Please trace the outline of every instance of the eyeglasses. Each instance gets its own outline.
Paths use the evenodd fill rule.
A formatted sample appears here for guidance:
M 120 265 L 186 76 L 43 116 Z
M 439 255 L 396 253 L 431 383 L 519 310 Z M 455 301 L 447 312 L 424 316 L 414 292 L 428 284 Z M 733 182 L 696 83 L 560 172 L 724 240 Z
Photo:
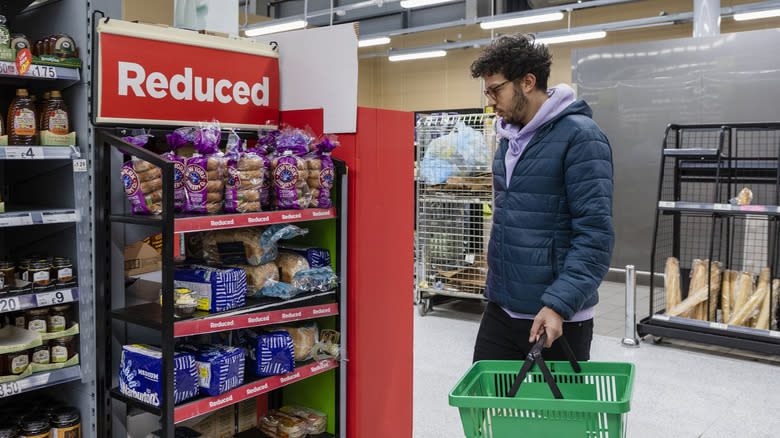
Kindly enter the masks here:
M 483 91 L 486 97 L 495 99 L 496 98 L 496 94 L 500 89 L 502 87 L 509 82 L 512 82 L 509 80 L 507 80 L 499 84 L 488 88 Z

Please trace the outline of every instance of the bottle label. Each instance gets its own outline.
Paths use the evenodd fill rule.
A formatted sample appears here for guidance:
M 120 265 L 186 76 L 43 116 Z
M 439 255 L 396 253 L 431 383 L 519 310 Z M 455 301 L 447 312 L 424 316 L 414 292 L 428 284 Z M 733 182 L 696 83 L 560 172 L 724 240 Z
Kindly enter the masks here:
M 14 114 L 13 127 L 13 134 L 20 136 L 30 136 L 35 135 L 36 127 L 35 117 L 34 112 L 26 108 L 21 109 L 17 109 Z
M 68 348 L 61 346 L 54 346 L 51 350 L 51 354 L 52 362 L 56 363 L 60 363 L 68 361 Z
M 28 326 L 28 330 L 40 333 L 46 333 L 47 329 L 47 323 L 45 320 L 35 319 L 37 320 L 33 320 L 29 321 Z
M 77 425 L 69 427 L 63 427 L 55 428 L 57 427 L 51 429 L 52 433 L 52 438 L 81 438 L 81 424 L 77 424 Z
M 59 57 L 64 58 L 75 57 L 75 46 L 74 42 L 70 37 L 66 36 L 62 36 L 57 39 L 54 45 L 54 54 Z
M 28 364 L 28 359 L 27 355 L 23 355 L 12 358 L 12 373 L 16 374 L 20 374 L 24 371 Z
M 0 288 L 3 288 L 5 285 L 5 274 L 4 272 L 0 272 Z
M 50 357 L 48 349 L 44 350 L 34 351 L 32 358 L 33 363 L 42 364 L 49 364 L 50 362 Z
M 59 281 L 63 281 L 63 279 L 71 279 L 73 275 L 72 270 L 72 268 L 60 268 L 57 273 L 57 278 Z
M 47 269 L 43 271 L 35 272 L 33 275 L 33 282 L 37 283 L 40 282 L 45 282 L 47 285 L 50 279 L 50 273 Z
M 65 331 L 66 327 L 66 320 L 64 316 L 51 316 L 49 320 L 50 324 L 48 328 L 50 332 Z
M 49 112 L 48 129 L 51 133 L 59 135 L 67 135 L 69 132 L 68 115 L 64 110 L 58 109 Z
M 19 328 L 25 329 L 25 319 L 24 315 L 20 315 L 15 318 L 15 326 Z
M 8 29 L 4 25 L 0 25 L 0 45 L 7 47 L 9 47 L 10 43 L 10 34 Z

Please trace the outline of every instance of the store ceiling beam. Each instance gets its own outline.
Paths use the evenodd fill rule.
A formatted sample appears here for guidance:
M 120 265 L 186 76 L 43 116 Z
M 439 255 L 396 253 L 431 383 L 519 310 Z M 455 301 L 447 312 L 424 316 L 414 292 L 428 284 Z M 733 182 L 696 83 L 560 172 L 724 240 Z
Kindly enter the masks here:
M 526 10 L 527 11 L 509 13 L 491 16 L 468 18 L 423 26 L 395 30 L 373 35 L 365 35 L 366 38 L 376 36 L 393 36 L 468 25 L 477 24 L 481 21 L 510 18 L 524 17 L 560 11 L 570 11 L 637 2 L 645 0 L 596 0 L 588 2 L 576 3 L 551 7 Z M 284 19 L 301 18 L 313 23 L 312 18 L 327 16 L 334 14 L 346 13 L 337 21 L 341 23 L 353 21 L 396 13 L 400 14 L 407 9 L 400 7 L 400 0 L 388 0 L 382 1 L 369 0 L 365 1 L 301 14 L 279 17 Z M 349 14 L 351 12 L 372 7 L 375 7 L 358 15 Z M 241 30 L 250 29 L 257 25 L 241 26 Z M 459 5 L 464 2 L 454 4 Z
M 546 38 L 560 36 L 569 34 L 599 31 L 617 31 L 686 23 L 692 22 L 694 17 L 693 11 L 677 14 L 665 15 L 607 23 L 534 33 L 537 38 Z M 488 45 L 492 41 L 491 37 L 481 39 L 434 45 L 422 46 L 400 50 L 391 49 L 381 52 L 359 55 L 361 59 L 366 58 L 379 57 L 436 50 L 448 50 L 472 48 L 477 48 Z M 724 7 L 720 9 L 721 17 L 729 17 L 737 13 L 762 10 L 780 7 L 780 0 L 772 0 L 761 2 L 753 3 L 730 7 Z M 516 16 L 516 14 L 501 14 L 501 19 L 508 15 Z M 386 33 L 385 36 L 394 36 L 394 33 Z M 363 38 L 373 37 L 376 35 L 367 35 Z

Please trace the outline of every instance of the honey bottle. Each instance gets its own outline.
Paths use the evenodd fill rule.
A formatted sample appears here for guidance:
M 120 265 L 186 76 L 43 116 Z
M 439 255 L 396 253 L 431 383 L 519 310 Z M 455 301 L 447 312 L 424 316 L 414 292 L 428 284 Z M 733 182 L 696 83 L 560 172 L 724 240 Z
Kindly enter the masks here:
M 7 123 L 8 141 L 8 145 L 30 145 L 34 144 L 35 135 L 37 131 L 37 127 L 35 109 L 26 89 L 17 89 L 15 97 L 8 111 Z
M 69 112 L 60 91 L 51 91 L 49 100 L 45 104 L 41 118 L 40 131 L 48 131 L 54 134 L 61 135 L 65 135 L 69 133 Z
M 35 108 L 36 112 L 39 118 L 38 123 L 39 121 L 39 126 L 43 124 L 41 118 L 45 113 L 45 110 L 51 95 L 49 91 L 43 93 L 42 99 L 38 101 L 37 105 Z

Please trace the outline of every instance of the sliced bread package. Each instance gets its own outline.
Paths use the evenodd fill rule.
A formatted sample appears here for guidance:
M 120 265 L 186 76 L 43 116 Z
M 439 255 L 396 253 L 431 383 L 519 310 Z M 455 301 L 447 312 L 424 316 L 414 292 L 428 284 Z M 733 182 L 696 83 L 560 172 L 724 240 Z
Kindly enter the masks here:
M 174 274 L 174 288 L 185 288 L 194 291 L 198 304 L 197 310 L 207 311 L 212 313 L 224 311 L 244 306 L 245 304 L 247 288 L 246 275 L 243 269 L 237 268 L 223 268 L 199 265 L 183 265 L 177 267 Z
M 162 375 L 162 352 L 158 347 L 137 344 L 123 346 L 120 360 L 119 383 L 120 392 L 127 396 L 153 406 L 161 406 L 163 382 L 170 377 Z M 187 353 L 177 352 L 174 356 L 174 402 L 179 403 L 194 397 L 198 394 L 198 369 L 194 355 Z
M 241 385 L 244 381 L 245 363 L 245 350 L 241 348 L 214 344 L 204 345 L 196 345 L 184 344 L 177 347 L 181 351 L 189 352 L 195 356 L 199 372 L 199 384 L 201 392 L 208 395 L 215 396 L 225 393 Z

